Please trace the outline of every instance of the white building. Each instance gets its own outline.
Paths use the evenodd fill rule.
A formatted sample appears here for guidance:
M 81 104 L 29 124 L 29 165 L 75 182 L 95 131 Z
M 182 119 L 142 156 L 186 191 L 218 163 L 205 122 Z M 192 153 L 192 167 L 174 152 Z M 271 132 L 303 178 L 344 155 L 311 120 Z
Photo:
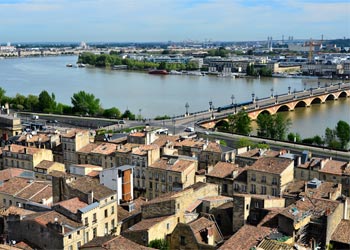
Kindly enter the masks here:
M 134 197 L 133 192 L 133 170 L 134 166 L 128 165 L 124 165 L 122 166 L 105 169 L 101 171 L 99 175 L 101 184 L 117 192 L 118 206 L 120 203 L 132 201 Z

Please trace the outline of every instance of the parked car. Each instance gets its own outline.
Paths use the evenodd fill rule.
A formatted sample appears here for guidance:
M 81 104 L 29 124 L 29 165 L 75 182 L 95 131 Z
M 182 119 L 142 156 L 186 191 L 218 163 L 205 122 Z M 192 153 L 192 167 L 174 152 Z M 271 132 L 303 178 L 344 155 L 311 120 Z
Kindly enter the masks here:
M 47 120 L 47 123 L 58 123 L 58 121 L 56 120 Z

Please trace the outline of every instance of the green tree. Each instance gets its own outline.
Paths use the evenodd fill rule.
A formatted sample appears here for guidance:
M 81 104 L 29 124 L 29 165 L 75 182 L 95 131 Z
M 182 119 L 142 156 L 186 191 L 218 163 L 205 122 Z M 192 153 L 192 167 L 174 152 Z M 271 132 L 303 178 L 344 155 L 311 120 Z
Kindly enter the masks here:
M 337 136 L 340 141 L 341 147 L 341 148 L 346 149 L 347 145 L 350 141 L 350 125 L 346 122 L 342 120 L 339 120 L 337 124 L 335 130 Z
M 150 247 L 162 250 L 170 250 L 170 248 L 169 244 L 166 240 L 162 239 L 156 239 L 149 242 L 148 247 Z
M 52 92 L 51 96 L 50 97 L 49 93 L 45 90 L 39 94 L 38 103 L 39 112 L 40 111 L 47 112 L 49 113 L 54 111 L 56 107 L 55 96 Z
M 292 133 L 289 133 L 287 136 L 288 141 L 295 142 L 293 141 L 297 142 L 301 142 L 301 137 L 299 133 L 294 133 L 296 134 Z
M 113 107 L 109 109 L 105 109 L 103 112 L 103 116 L 109 118 L 120 118 L 121 114 L 120 110 L 118 108 L 114 107 Z
M 122 117 L 123 119 L 126 118 L 130 120 L 135 120 L 135 114 L 134 114 L 129 110 L 128 109 L 123 113 Z
M 24 105 L 25 109 L 29 110 L 30 111 L 36 111 L 38 108 L 39 103 L 39 99 L 38 96 L 29 94 L 26 99 Z
M 0 88 L 0 106 L 4 106 L 2 105 L 2 101 L 3 101 L 5 96 L 6 90 L 4 90 L 1 86 Z
M 96 115 L 100 108 L 100 100 L 93 95 L 94 94 L 87 93 L 84 91 L 80 91 L 77 93 L 73 94 L 73 96 L 71 99 L 73 106 L 73 110 L 78 113 L 81 114 Z
M 286 135 L 291 124 L 291 120 L 289 118 L 285 119 L 280 113 L 278 113 L 273 116 L 273 130 L 275 133 L 275 134 L 272 138 L 280 140 L 285 140 Z
M 240 138 L 237 144 L 238 149 L 239 148 L 246 147 L 250 146 L 251 148 L 254 144 L 252 141 L 247 138 Z
M 240 110 L 237 114 L 228 116 L 229 124 L 229 129 L 232 133 L 236 133 L 245 135 L 249 135 L 251 133 L 252 129 L 251 124 L 251 120 L 247 113 L 243 110 Z
M 329 147 L 331 143 L 332 145 L 332 142 L 336 141 L 336 134 L 335 130 L 331 129 L 327 127 L 325 130 L 325 142 Z
M 262 137 L 266 137 L 271 138 L 271 133 L 270 135 L 271 129 L 271 128 L 273 125 L 273 120 L 272 116 L 268 113 L 260 113 L 257 118 L 256 122 L 258 127 L 257 131 L 257 135 Z

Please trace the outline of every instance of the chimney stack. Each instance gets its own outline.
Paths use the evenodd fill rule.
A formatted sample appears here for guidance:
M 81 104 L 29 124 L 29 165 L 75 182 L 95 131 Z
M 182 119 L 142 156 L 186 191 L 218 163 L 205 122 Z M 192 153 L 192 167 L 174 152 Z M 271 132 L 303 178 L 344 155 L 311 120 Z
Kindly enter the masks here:
M 88 194 L 88 203 L 89 205 L 93 203 L 94 197 L 94 196 L 92 189 Z

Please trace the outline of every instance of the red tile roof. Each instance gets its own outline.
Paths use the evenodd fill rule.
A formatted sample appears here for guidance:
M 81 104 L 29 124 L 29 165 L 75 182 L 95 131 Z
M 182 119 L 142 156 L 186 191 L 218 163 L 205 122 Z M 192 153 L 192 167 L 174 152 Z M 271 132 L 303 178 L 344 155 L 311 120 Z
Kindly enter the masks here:
M 235 249 L 244 250 L 248 250 L 258 245 L 264 238 L 270 234 L 272 230 L 270 228 L 266 227 L 257 227 L 246 224 L 242 227 L 232 236 L 220 247 L 219 246 L 218 250 L 231 250 Z
M 332 160 L 327 160 L 323 168 L 319 170 L 320 173 L 324 173 L 336 175 L 342 175 L 345 169 L 348 164 L 347 162 Z
M 151 168 L 156 168 L 160 169 L 173 171 L 178 172 L 182 172 L 194 165 L 194 161 L 193 160 L 181 159 L 174 159 L 162 158 L 157 161 L 153 163 L 148 167 Z
M 211 177 L 226 178 L 233 178 L 233 174 L 232 176 L 233 171 L 243 171 L 243 168 L 241 168 L 236 164 L 229 163 L 225 162 L 218 162 L 214 167 L 214 168 L 206 175 Z
M 1 170 L 0 173 L 0 181 L 6 181 L 14 177 L 18 176 L 25 171 L 25 170 L 17 168 L 7 168 L 9 169 Z
M 139 222 L 136 224 L 132 226 L 128 229 L 125 231 L 140 231 L 147 230 L 153 226 L 171 217 L 172 216 L 162 216 L 164 217 L 159 217 L 147 219 L 144 219 Z
M 350 220 L 343 220 L 345 219 L 341 220 L 337 227 L 333 233 L 331 240 L 334 241 L 347 244 L 350 244 Z
M 64 228 L 64 232 L 67 233 L 72 231 L 83 226 L 82 223 L 79 223 L 70 219 L 62 214 L 59 213 L 55 211 L 51 211 L 47 212 L 42 212 L 30 215 L 25 218 L 25 220 L 31 220 L 36 222 L 42 225 L 43 226 L 47 227 L 50 222 L 52 224 L 57 222 L 57 223 L 61 224 Z
M 116 250 L 114 249 L 123 250 L 131 250 L 129 249 L 138 250 L 151 250 L 155 248 L 151 248 L 147 247 L 138 244 L 120 235 L 117 236 L 113 236 L 97 237 L 91 241 L 79 248 L 82 249 L 93 249 L 100 248 L 110 250 Z
M 48 169 L 56 163 L 53 161 L 43 160 L 34 168 L 42 169 L 46 169 L 46 170 Z
M 80 200 L 80 199 L 76 197 L 71 199 L 62 201 L 55 204 L 56 205 L 58 205 L 75 214 L 77 213 L 79 209 L 86 207 L 88 204 Z
M 293 160 L 285 158 L 267 157 L 262 157 L 264 158 L 260 158 L 250 166 L 246 168 L 248 171 L 251 170 L 270 173 L 275 174 L 280 174 L 288 167 L 292 164 Z

